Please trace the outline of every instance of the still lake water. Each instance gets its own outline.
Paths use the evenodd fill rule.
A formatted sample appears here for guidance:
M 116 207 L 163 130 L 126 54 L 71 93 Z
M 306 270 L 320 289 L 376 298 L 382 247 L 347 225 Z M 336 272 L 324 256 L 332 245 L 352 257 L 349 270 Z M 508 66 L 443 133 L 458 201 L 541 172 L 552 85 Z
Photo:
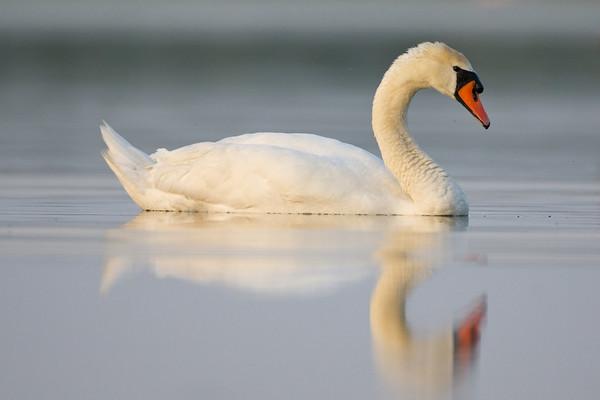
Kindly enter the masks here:
M 488 37 L 472 43 L 459 35 L 447 40 L 470 58 L 486 87 L 483 99 L 493 124 L 486 133 L 460 106 L 432 92 L 418 94 L 409 113 L 410 126 L 418 142 L 462 184 L 473 208 L 469 218 L 194 215 L 163 213 L 140 213 L 102 162 L 98 123 L 104 118 L 133 143 L 148 151 L 257 130 L 314 132 L 349 142 L 377 153 L 369 122 L 371 97 L 381 75 L 393 57 L 422 37 L 397 39 L 378 33 L 360 40 L 313 36 L 271 39 L 225 38 L 217 45 L 202 37 L 153 42 L 135 37 L 121 40 L 112 36 L 91 38 L 1 36 L 4 60 L 0 70 L 0 298 L 0 397 L 70 399 L 139 398 L 274 398 L 532 399 L 597 398 L 600 391 L 600 325 L 598 320 L 600 269 L 600 103 L 592 88 L 598 87 L 600 58 L 597 42 L 587 37 L 548 43 L 536 37 L 516 43 Z M 488 305 L 479 343 L 465 359 L 452 340 L 453 327 L 483 298 Z

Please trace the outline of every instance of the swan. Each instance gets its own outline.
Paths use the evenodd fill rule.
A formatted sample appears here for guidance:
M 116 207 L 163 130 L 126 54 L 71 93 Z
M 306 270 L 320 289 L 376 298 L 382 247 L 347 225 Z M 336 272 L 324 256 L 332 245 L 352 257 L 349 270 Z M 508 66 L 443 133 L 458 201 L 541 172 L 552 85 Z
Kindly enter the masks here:
M 464 55 L 441 42 L 424 42 L 408 50 L 394 61 L 385 74 L 374 96 L 372 112 L 372 126 L 382 159 L 358 147 L 332 139 L 311 134 L 255 133 L 226 138 L 216 142 L 203 142 L 182 147 L 171 151 L 159 149 L 151 156 L 134 147 L 118 134 L 105 121 L 101 127 L 102 137 L 107 146 L 103 157 L 134 202 L 144 210 L 215 212 L 338 214 L 433 215 L 459 216 L 468 214 L 468 203 L 459 185 L 416 144 L 407 131 L 406 114 L 411 98 L 421 89 L 432 88 L 456 100 L 469 110 L 487 130 L 490 122 L 479 96 L 483 91 L 483 86 L 470 63 Z

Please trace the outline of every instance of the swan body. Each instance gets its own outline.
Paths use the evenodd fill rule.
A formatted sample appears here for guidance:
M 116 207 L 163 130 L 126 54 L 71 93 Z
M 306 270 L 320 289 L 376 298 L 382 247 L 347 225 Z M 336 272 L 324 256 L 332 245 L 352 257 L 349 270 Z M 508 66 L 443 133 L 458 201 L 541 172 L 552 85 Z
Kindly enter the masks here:
M 171 151 L 160 149 L 149 157 L 143 169 L 134 164 L 122 177 L 119 171 L 117 175 L 134 201 L 144 209 L 159 210 L 227 212 L 357 214 L 401 214 L 409 211 L 411 204 L 398 183 L 380 159 L 360 148 L 331 139 L 309 134 L 253 133 L 224 139 L 214 143 L 205 142 L 187 146 Z M 119 138 L 106 124 L 101 128 L 107 143 Z M 113 169 L 120 171 L 124 162 L 113 161 L 111 155 L 106 158 Z
M 130 196 L 144 210 L 217 212 L 346 214 L 445 215 L 468 215 L 468 204 L 460 187 L 412 141 L 406 129 L 405 118 L 407 108 L 413 95 L 422 88 L 432 87 L 449 96 L 457 93 L 460 79 L 456 69 L 474 75 L 472 68 L 463 55 L 441 43 L 424 43 L 400 56 L 386 73 L 375 95 L 373 106 L 373 129 L 384 160 L 355 146 L 332 139 L 310 134 L 256 133 L 227 138 L 216 142 L 203 142 L 172 150 L 160 149 L 151 155 L 147 155 L 130 144 L 105 123 L 100 129 L 108 149 L 102 155 Z M 480 117 L 463 102 L 475 116 Z

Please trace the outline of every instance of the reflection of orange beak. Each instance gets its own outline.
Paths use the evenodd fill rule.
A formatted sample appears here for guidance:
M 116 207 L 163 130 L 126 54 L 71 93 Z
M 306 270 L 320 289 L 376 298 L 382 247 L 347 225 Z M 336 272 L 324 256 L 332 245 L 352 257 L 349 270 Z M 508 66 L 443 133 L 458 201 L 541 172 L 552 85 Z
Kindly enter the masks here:
M 455 351 L 458 355 L 471 354 L 479 341 L 481 329 L 481 324 L 486 315 L 487 303 L 483 297 L 463 321 L 455 330 Z
M 476 83 L 474 80 L 465 84 L 457 91 L 456 96 L 457 100 L 463 104 L 483 125 L 485 129 L 488 129 L 490 125 L 490 121 L 481 101 L 478 94 L 476 93 L 475 88 Z

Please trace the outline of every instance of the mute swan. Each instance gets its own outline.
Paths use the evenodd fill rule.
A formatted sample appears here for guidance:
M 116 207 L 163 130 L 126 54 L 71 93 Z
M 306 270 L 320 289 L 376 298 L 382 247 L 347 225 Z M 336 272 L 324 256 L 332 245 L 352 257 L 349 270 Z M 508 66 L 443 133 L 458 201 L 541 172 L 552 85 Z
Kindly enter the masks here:
M 150 156 L 132 146 L 105 123 L 100 130 L 108 149 L 103 152 L 104 158 L 133 200 L 145 210 L 223 212 L 357 214 L 438 215 L 468 215 L 468 204 L 463 192 L 450 176 L 417 146 L 408 134 L 405 119 L 409 103 L 417 91 L 429 87 L 457 100 L 471 112 L 487 129 L 490 123 L 479 97 L 484 89 L 468 60 L 459 52 L 440 42 L 427 42 L 410 49 L 396 59 L 384 75 L 373 99 L 372 127 L 384 161 L 360 148 L 332 139 L 310 134 L 257 133 L 231 137 L 215 142 L 202 142 L 170 151 L 161 148 Z

